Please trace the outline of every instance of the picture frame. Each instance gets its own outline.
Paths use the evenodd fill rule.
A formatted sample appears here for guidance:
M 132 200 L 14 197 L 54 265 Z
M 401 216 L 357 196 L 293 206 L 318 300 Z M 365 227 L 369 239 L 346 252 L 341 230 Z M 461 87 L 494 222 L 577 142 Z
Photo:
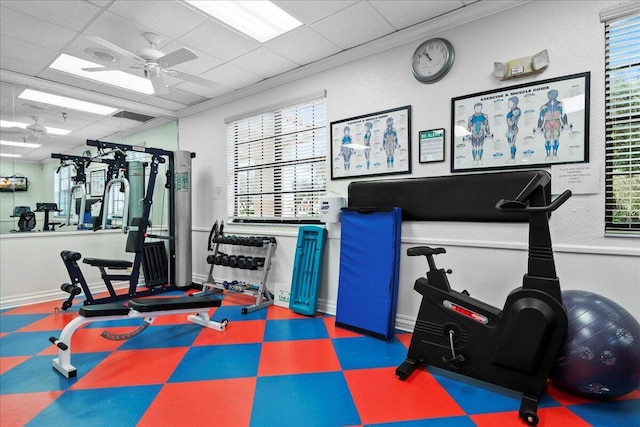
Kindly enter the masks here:
M 90 193 L 89 191 L 90 196 L 95 197 L 100 197 L 103 195 L 105 187 L 106 173 L 107 172 L 103 169 L 96 170 L 90 171 L 90 176 L 89 185 Z
M 588 162 L 589 146 L 589 120 L 590 72 L 586 72 L 538 81 L 452 98 L 451 105 L 451 172 L 462 172 L 486 170 L 544 167 L 554 164 L 581 163 Z
M 422 163 L 443 162 L 445 159 L 445 129 L 442 128 L 420 131 L 418 133 L 419 159 L 419 163 L 424 164 Z
M 411 173 L 411 105 L 335 121 L 330 123 L 331 175 L 332 180 L 393 174 L 406 174 Z

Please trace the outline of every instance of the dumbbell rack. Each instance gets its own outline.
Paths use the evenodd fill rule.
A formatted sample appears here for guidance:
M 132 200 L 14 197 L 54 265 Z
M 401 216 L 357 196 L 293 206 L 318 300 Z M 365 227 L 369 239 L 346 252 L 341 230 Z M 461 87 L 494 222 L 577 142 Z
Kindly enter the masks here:
M 230 289 L 224 285 L 228 282 L 216 281 L 213 276 L 214 266 L 219 265 L 225 267 L 256 271 L 262 271 L 262 278 L 259 285 L 246 287 L 237 286 L 230 291 L 255 296 L 256 300 L 255 304 L 243 307 L 241 312 L 245 314 L 272 305 L 274 300 L 266 285 L 272 257 L 276 247 L 276 241 L 275 237 L 254 236 L 248 237 L 226 236 L 221 235 L 213 238 L 214 247 L 213 254 L 207 256 L 207 262 L 210 266 L 207 280 L 202 284 L 203 292 Z M 260 248 L 264 248 L 266 252 L 264 257 L 259 257 L 239 255 L 231 255 L 220 251 L 220 245 L 229 245 Z

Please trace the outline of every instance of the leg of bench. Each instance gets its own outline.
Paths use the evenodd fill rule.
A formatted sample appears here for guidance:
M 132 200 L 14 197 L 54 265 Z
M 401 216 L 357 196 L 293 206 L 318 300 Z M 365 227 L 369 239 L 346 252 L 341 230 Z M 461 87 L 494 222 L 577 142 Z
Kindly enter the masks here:
M 78 316 L 67 324 L 62 331 L 59 339 L 51 338 L 49 340 L 58 347 L 58 357 L 53 360 L 53 367 L 64 376 L 67 378 L 77 377 L 77 370 L 71 363 L 71 347 L 72 337 L 76 330 L 83 326 L 84 324 L 97 321 L 126 319 L 128 316 L 118 315 L 120 316 L 104 316 L 87 318 L 83 316 Z
M 223 319 L 221 323 L 211 320 L 208 311 L 201 311 L 195 314 L 188 315 L 188 320 L 193 323 L 215 330 L 220 331 L 224 331 L 229 320 Z

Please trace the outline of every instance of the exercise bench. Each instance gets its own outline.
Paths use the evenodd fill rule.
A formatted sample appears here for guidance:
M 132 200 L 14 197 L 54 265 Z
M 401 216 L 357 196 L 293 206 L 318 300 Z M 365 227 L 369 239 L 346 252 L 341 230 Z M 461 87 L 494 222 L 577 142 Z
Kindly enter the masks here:
M 209 314 L 209 309 L 221 306 L 221 300 L 210 296 L 190 296 L 186 297 L 144 298 L 129 300 L 127 306 L 117 303 L 82 306 L 79 311 L 80 315 L 68 323 L 61 332 L 60 338 L 50 337 L 49 341 L 58 347 L 58 357 L 53 360 L 53 368 L 67 378 L 77 377 L 77 370 L 71 363 L 71 343 L 73 334 L 82 326 L 93 322 L 141 318 L 145 321 L 135 330 L 122 334 L 113 334 L 105 331 L 101 334 L 105 339 L 118 340 L 125 340 L 133 337 L 141 333 L 154 321 L 155 317 L 165 315 L 187 314 L 190 322 L 219 331 L 223 331 L 228 323 L 227 319 L 217 322 L 210 319 Z

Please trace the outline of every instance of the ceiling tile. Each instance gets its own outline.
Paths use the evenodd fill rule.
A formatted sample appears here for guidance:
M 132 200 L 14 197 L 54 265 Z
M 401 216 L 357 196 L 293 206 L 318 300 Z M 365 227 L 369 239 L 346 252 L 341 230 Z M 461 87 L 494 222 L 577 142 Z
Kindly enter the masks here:
M 0 38 L 0 51 L 3 57 L 8 57 L 25 63 L 39 65 L 43 68 L 49 65 L 58 55 L 57 51 L 29 43 L 23 40 L 18 39 L 5 35 Z
M 292 61 L 302 65 L 310 63 L 332 55 L 341 51 L 341 49 L 309 27 L 300 27 L 274 39 L 265 44 L 271 50 Z M 301 50 L 300 46 L 307 46 Z
M 86 1 L 76 0 L 31 0 L 27 1 L 21 0 L 2 0 L 2 6 L 12 9 L 50 23 L 55 24 L 76 31 L 80 30 L 101 11 L 101 7 Z
M 212 20 L 208 20 L 180 38 L 179 40 L 190 45 L 197 46 L 201 50 L 217 58 L 225 60 L 231 60 L 259 47 L 260 43 L 238 32 L 234 31 L 219 23 Z
M 115 1 L 108 9 L 109 11 L 117 14 L 153 32 L 166 35 L 172 39 L 177 38 L 187 33 L 207 20 L 207 17 L 195 11 L 181 2 L 171 1 L 157 1 L 152 4 L 147 0 L 141 1 L 133 1 Z
M 265 78 L 271 77 L 291 70 L 298 67 L 299 65 L 264 47 L 261 47 L 231 61 L 230 64 L 237 66 Z
M 278 6 L 305 24 L 311 24 L 327 17 L 356 3 L 358 1 L 334 1 L 336 0 L 312 1 L 304 0 L 292 1 L 286 0 L 288 1 L 274 1 Z
M 66 28 L 43 21 L 7 8 L 2 7 L 0 10 L 0 34 L 9 36 L 19 34 L 22 40 L 35 45 L 57 50 L 61 49 L 76 36 L 75 32 Z
M 230 64 L 229 62 L 223 65 L 203 74 L 201 77 L 217 82 L 225 86 L 235 89 L 239 89 L 243 87 L 248 86 L 264 79 L 263 78 L 255 74 Z
M 417 24 L 454 10 L 464 6 L 463 2 L 448 0 L 432 0 L 428 1 L 420 0 L 409 1 L 403 0 L 400 8 L 398 2 L 394 2 L 375 0 L 369 0 L 368 3 L 387 21 L 397 30 Z
M 0 68 L 8 70 L 26 75 L 36 75 L 44 68 L 40 65 L 38 65 L 21 61 L 14 58 L 0 55 Z M 5 53 L 1 49 L 0 47 L 0 52 Z
M 338 46 L 344 49 L 348 49 L 378 38 L 395 31 L 367 2 L 360 2 L 331 16 L 311 25 L 314 30 Z

